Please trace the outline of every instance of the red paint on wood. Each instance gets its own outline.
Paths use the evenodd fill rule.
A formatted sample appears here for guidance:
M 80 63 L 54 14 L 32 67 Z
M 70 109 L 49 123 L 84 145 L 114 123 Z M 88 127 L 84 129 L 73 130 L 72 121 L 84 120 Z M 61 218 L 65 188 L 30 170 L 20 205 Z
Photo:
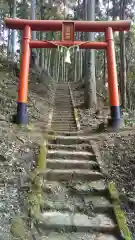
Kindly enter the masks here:
M 81 49 L 105 49 L 107 47 L 107 43 L 105 42 L 91 42 L 75 41 L 74 42 L 68 41 L 36 41 L 32 40 L 31 42 L 30 40 L 30 47 L 33 48 L 57 48 L 58 46 L 62 46 L 69 47 L 74 45 L 78 45 Z
M 62 29 L 62 23 L 65 22 L 73 22 L 71 21 L 53 20 L 32 20 L 8 18 L 5 18 L 5 23 L 7 27 L 7 28 L 14 29 L 23 29 L 24 27 L 24 26 L 28 25 L 30 26 L 32 30 L 39 31 L 61 31 Z M 114 30 L 112 31 L 127 31 L 130 29 L 131 21 L 127 20 L 122 20 L 118 21 L 74 21 L 75 31 L 84 32 L 105 32 L 106 27 L 110 27 Z
M 106 31 L 105 36 L 107 44 L 107 49 L 106 53 L 107 55 L 107 59 L 108 77 L 108 85 L 110 98 L 110 102 L 111 106 L 119 106 L 119 96 L 118 87 L 117 72 L 116 65 L 115 50 L 113 37 L 113 33 L 112 28 L 108 27 Z
M 28 91 L 28 76 L 29 72 L 30 56 L 30 48 L 29 43 L 31 36 L 31 30 L 29 26 L 25 26 L 23 33 L 22 44 L 22 52 L 21 59 L 20 72 L 19 83 L 18 98 L 18 102 L 27 103 Z

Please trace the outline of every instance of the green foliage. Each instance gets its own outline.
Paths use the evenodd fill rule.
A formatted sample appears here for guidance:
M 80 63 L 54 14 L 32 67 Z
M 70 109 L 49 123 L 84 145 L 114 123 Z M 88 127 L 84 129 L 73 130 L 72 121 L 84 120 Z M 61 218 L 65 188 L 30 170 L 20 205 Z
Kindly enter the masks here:
M 46 159 L 47 151 L 46 146 L 44 143 L 42 146 L 41 144 L 40 150 L 39 157 L 38 155 L 37 167 L 40 169 L 45 169 L 46 165 Z
M 28 240 L 29 234 L 25 223 L 20 216 L 15 217 L 13 220 L 12 218 L 11 227 L 11 232 L 15 238 L 16 237 L 19 238 L 21 240 Z
M 114 182 L 110 182 L 108 186 L 109 191 L 112 199 L 113 209 L 114 207 L 114 212 L 116 217 L 117 223 L 121 233 L 122 237 L 126 240 L 131 240 L 131 235 L 127 225 L 127 221 L 124 213 L 122 209 L 121 208 L 119 202 L 120 204 L 119 196 L 116 186 Z

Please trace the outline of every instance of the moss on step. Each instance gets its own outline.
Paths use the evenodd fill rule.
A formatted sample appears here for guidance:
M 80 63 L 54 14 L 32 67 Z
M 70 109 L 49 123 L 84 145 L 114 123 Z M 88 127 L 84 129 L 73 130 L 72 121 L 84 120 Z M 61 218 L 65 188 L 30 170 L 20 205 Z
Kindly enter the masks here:
M 37 169 L 43 169 L 41 170 L 45 169 L 46 165 L 46 160 L 47 150 L 46 145 L 46 141 L 45 139 L 44 143 L 41 144 L 40 149 L 40 150 L 37 162 Z
M 39 216 L 40 215 L 41 209 L 44 205 L 44 199 L 42 189 L 40 186 L 39 188 L 35 189 L 37 188 L 32 188 L 28 194 L 27 200 L 27 204 L 26 202 L 30 215 L 32 216 L 30 217 L 38 218 L 36 217 L 38 213 Z
M 120 206 L 120 203 L 118 191 L 117 192 L 116 186 L 114 182 L 110 182 L 108 186 L 108 189 L 110 193 L 112 201 L 113 207 L 117 222 L 118 226 L 122 236 L 125 240 L 132 240 L 131 237 L 131 235 L 127 225 L 127 222 L 126 217 L 123 211 Z
M 77 122 L 78 118 L 78 113 L 76 108 L 74 108 L 74 113 L 75 119 Z
M 33 220 L 37 220 L 42 218 L 41 211 L 42 208 L 44 204 L 44 200 L 42 188 L 43 182 L 43 177 L 40 175 L 39 174 L 40 171 L 44 171 L 46 168 L 46 164 L 47 146 L 47 140 L 45 139 L 41 144 L 39 154 L 38 156 L 36 168 L 34 170 L 31 175 L 31 180 L 32 180 L 31 184 L 31 188 L 28 194 L 27 200 L 28 210 L 31 218 L 33 218 Z
M 11 232 L 15 238 L 16 237 L 19 238 L 21 240 L 25 240 L 30 239 L 29 236 L 30 238 L 30 234 L 24 221 L 22 218 L 23 217 L 18 216 L 16 217 L 13 219 L 12 218 L 11 225 Z
M 53 136 L 52 134 L 48 134 L 45 136 L 47 140 L 51 140 L 56 139 L 56 133 L 54 132 Z

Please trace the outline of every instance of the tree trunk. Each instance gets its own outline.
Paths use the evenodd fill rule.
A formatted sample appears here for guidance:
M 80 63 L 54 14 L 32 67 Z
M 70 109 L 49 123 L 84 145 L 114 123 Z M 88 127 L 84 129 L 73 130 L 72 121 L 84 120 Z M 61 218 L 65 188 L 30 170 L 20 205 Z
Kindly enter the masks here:
M 37 67 L 38 63 L 37 50 L 35 49 L 31 49 L 31 53 L 30 66 L 32 68 Z M 34 20 L 36 19 L 36 0 L 31 0 L 31 19 Z M 36 31 L 32 31 L 32 40 L 36 40 Z
M 120 84 L 121 100 L 121 104 L 123 108 L 126 108 L 127 100 L 126 88 L 127 80 L 126 63 L 126 54 L 125 43 L 125 39 L 124 32 L 120 32 L 119 34 L 120 42 Z M 120 19 L 123 20 L 124 18 L 124 13 L 126 5 L 126 1 L 125 0 L 121 0 L 120 3 Z
M 85 49 L 82 51 L 83 55 L 82 70 L 82 79 L 84 79 L 86 75 L 86 49 Z M 87 0 L 83 0 L 83 20 L 87 20 Z M 82 37 L 82 39 L 80 40 L 85 41 L 87 37 L 85 32 L 84 34 L 83 32 Z
M 86 53 L 86 70 L 87 74 L 85 80 L 85 94 L 84 98 L 85 102 L 85 107 L 88 108 L 96 108 L 97 104 L 96 91 L 96 87 L 95 70 L 95 50 L 87 50 Z M 95 19 L 95 0 L 87 0 L 87 20 L 94 21 Z M 94 41 L 95 37 L 95 34 L 91 32 L 88 32 L 87 35 L 87 41 Z
M 13 62 L 15 59 L 16 46 L 15 48 L 16 44 L 16 30 L 12 30 L 12 39 L 11 37 L 12 41 L 11 39 L 12 43 L 12 51 L 11 56 Z M 16 7 L 17 1 L 15 0 L 13 0 L 13 9 L 12 7 L 13 10 L 12 15 L 14 19 L 16 16 Z
M 11 29 L 8 29 L 8 38 L 7 51 L 7 59 L 8 61 L 11 56 L 11 51 L 12 53 L 11 49 L 12 51 L 11 44 Z M 8 6 L 9 6 L 9 15 L 11 18 L 12 14 L 12 7 L 10 2 Z
M 40 60 L 41 68 L 44 68 L 45 64 L 44 66 L 45 62 L 44 64 L 45 53 L 44 49 L 40 49 Z M 44 0 L 40 0 L 40 16 L 41 20 L 44 20 L 44 10 L 45 8 L 44 4 Z M 42 41 L 44 38 L 45 33 L 41 31 L 40 34 L 40 40 Z
M 36 0 L 31 0 L 31 19 L 34 20 L 36 19 Z M 36 31 L 32 31 L 32 40 L 36 40 Z

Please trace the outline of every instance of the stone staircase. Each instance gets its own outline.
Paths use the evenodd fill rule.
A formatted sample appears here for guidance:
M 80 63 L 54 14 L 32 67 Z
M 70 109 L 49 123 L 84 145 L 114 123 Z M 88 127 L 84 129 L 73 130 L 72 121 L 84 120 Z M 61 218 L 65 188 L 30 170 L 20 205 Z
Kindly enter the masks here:
M 40 224 L 40 232 L 43 237 L 42 239 L 55 240 L 115 240 L 122 239 L 117 225 L 109 192 L 105 179 L 99 167 L 96 155 L 88 138 L 84 136 L 66 136 L 59 133 L 62 131 L 77 131 L 74 120 L 72 104 L 69 93 L 68 84 L 59 84 L 57 88 L 55 101 L 54 114 L 52 124 L 53 129 L 59 132 L 55 139 L 49 140 L 48 147 L 46 177 L 44 188 L 44 196 L 45 202 L 42 214 L 44 220 Z M 70 122 L 72 127 L 70 130 Z
M 62 84 L 57 84 L 56 92 L 55 97 L 55 102 L 53 114 L 52 123 L 52 128 L 54 131 L 61 132 L 66 132 L 77 131 L 76 123 L 75 122 L 73 109 L 72 102 L 69 90 L 68 84 L 64 83 L 60 83 Z

